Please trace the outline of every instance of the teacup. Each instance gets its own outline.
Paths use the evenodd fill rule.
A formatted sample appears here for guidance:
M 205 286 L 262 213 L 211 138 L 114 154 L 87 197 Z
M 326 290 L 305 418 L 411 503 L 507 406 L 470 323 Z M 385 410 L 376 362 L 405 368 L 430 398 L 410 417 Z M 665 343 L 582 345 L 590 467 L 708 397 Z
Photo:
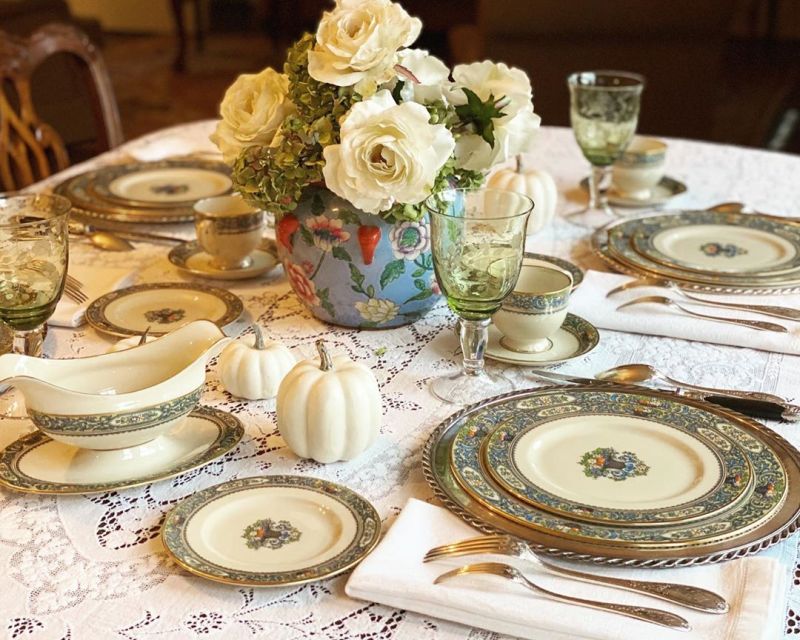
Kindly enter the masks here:
M 504 301 L 501 307 L 493 316 L 493 323 L 503 335 L 500 341 L 501 345 L 510 350 L 522 353 L 539 353 L 549 350 L 554 345 L 550 337 L 557 332 L 566 318 L 568 304 L 573 282 L 570 274 L 554 266 L 547 266 L 523 263 L 518 281 L 513 291 Z
M 241 269 L 249 267 L 252 263 L 251 253 L 258 247 L 261 241 L 265 218 L 264 212 L 253 207 L 237 196 L 231 195 L 206 198 L 198 201 L 194 206 L 197 240 L 201 249 L 213 257 L 212 266 L 221 270 Z
M 612 182 L 618 194 L 631 198 L 645 200 L 651 197 L 653 188 L 659 183 L 664 176 L 667 145 L 662 141 L 652 138 L 636 136 L 622 155 L 613 165 L 612 174 Z

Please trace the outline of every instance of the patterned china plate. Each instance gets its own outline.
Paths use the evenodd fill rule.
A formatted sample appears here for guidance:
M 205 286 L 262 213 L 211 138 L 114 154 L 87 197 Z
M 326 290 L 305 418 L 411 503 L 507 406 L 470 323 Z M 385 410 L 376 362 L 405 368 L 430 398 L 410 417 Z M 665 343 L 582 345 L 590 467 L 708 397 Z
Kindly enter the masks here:
M 573 280 L 573 285 L 572 290 L 577 289 L 584 279 L 584 274 L 582 270 L 572 263 L 564 259 L 548 255 L 529 252 L 525 252 L 523 262 L 525 264 L 553 265 L 570 274 Z
M 261 247 L 255 250 L 251 255 L 253 262 L 248 268 L 221 270 L 212 265 L 213 258 L 199 247 L 196 241 L 182 243 L 171 249 L 168 255 L 170 262 L 182 271 L 208 279 L 223 280 L 240 280 L 253 278 L 269 272 L 278 264 L 275 242 L 266 238 Z
M 635 208 L 653 208 L 663 206 L 670 200 L 676 196 L 686 192 L 687 188 L 686 184 L 674 178 L 664 176 L 661 180 L 653 189 L 650 197 L 645 199 L 641 198 L 635 198 L 621 194 L 612 185 L 607 194 L 609 204 L 616 207 Z M 588 193 L 588 186 L 589 178 L 585 177 L 580 184 L 581 188 Z
M 117 336 L 128 336 L 141 335 L 149 326 L 149 335 L 158 337 L 196 320 L 203 319 L 212 321 L 221 328 L 237 319 L 243 311 L 243 303 L 237 296 L 225 290 L 200 284 L 184 283 L 153 283 L 133 286 L 108 293 L 93 301 L 87 309 L 85 316 L 88 324 L 97 330 Z
M 86 450 L 54 441 L 40 431 L 29 434 L 17 440 L 0 452 L 0 485 L 17 491 L 50 494 L 85 494 L 124 489 L 167 479 L 203 465 L 219 457 L 235 447 L 242 437 L 244 430 L 239 420 L 227 412 L 200 406 L 189 415 L 185 423 L 168 434 L 149 443 L 135 448 L 105 451 Z
M 506 348 L 501 342 L 502 334 L 494 325 L 490 325 L 488 342 L 485 351 L 485 358 L 505 363 L 524 366 L 543 367 L 554 366 L 585 355 L 594 349 L 599 342 L 599 333 L 596 328 L 586 320 L 574 314 L 568 313 L 563 325 L 551 338 L 553 345 L 549 350 L 538 353 L 523 353 Z
M 562 418 L 525 411 L 523 419 L 513 418 L 496 428 L 483 442 L 483 462 L 491 477 L 510 494 L 539 508 L 579 520 L 624 525 L 662 525 L 696 520 L 734 505 L 750 488 L 752 473 L 750 464 L 742 448 L 708 426 L 697 426 L 692 415 L 671 415 L 669 424 L 646 417 L 623 415 L 615 397 L 607 394 L 582 394 L 574 397 L 570 409 L 577 411 Z M 453 451 L 453 460 L 465 457 L 457 450 L 465 442 L 457 437 Z
M 446 506 L 471 525 L 487 533 L 505 532 L 529 541 L 537 551 L 566 559 L 619 566 L 672 567 L 723 561 L 755 553 L 782 540 L 798 529 L 800 522 L 800 453 L 777 434 L 744 416 L 701 402 L 679 397 L 674 394 L 632 387 L 616 386 L 612 389 L 590 385 L 570 387 L 546 388 L 514 392 L 468 407 L 447 419 L 430 436 L 423 452 L 423 469 L 427 481 Z M 651 401 L 658 406 L 666 402 L 679 404 L 715 415 L 724 427 L 724 436 L 734 440 L 765 467 L 756 469 L 757 489 L 740 504 L 751 509 L 779 500 L 773 510 L 748 530 L 728 526 L 724 518 L 710 521 L 705 525 L 718 530 L 716 535 L 703 539 L 698 538 L 694 527 L 662 527 L 659 534 L 672 542 L 666 546 L 623 539 L 630 537 L 651 537 L 659 528 L 590 525 L 570 519 L 553 516 L 506 496 L 510 514 L 489 507 L 483 497 L 468 493 L 457 481 L 450 463 L 452 443 L 468 423 L 478 442 L 506 419 L 507 414 L 519 410 L 518 403 L 550 410 L 556 415 L 568 405 L 542 405 L 538 400 L 544 395 L 598 391 L 611 394 L 622 393 L 642 396 L 645 409 Z M 484 488 L 491 495 L 504 493 L 497 486 L 487 483 Z M 770 474 L 783 486 L 767 481 Z M 590 531 L 599 535 L 593 538 L 584 536 Z M 744 515 L 740 506 L 736 519 Z M 482 423 L 475 423 L 476 416 L 482 418 Z M 787 486 L 785 499 L 779 499 Z M 512 517 L 525 514 L 529 519 Z
M 162 529 L 162 539 L 167 550 L 177 563 L 192 573 L 219 582 L 246 586 L 273 587 L 299 584 L 323 579 L 343 572 L 353 567 L 373 549 L 379 540 L 381 523 L 378 513 L 367 500 L 346 487 L 313 477 L 284 475 L 273 475 L 240 479 L 208 488 L 189 497 L 168 513 Z
M 626 223 L 620 226 L 630 235 L 634 249 L 652 261 L 693 274 L 712 275 L 729 274 L 760 278 L 776 276 L 800 269 L 800 227 L 748 214 L 736 214 L 707 211 L 655 217 Z

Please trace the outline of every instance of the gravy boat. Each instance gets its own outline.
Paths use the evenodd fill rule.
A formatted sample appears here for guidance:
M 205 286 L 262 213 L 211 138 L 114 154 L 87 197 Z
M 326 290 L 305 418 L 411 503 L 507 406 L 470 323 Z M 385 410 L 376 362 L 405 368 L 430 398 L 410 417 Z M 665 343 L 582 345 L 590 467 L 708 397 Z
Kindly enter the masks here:
M 29 417 L 35 425 L 53 439 L 79 448 L 104 450 L 133 447 L 150 441 L 179 425 L 198 404 L 203 389 L 206 363 L 231 340 L 212 322 L 199 319 L 157 340 L 132 349 L 85 358 L 50 360 L 14 354 L 0 355 L 0 384 L 11 384 L 24 394 Z

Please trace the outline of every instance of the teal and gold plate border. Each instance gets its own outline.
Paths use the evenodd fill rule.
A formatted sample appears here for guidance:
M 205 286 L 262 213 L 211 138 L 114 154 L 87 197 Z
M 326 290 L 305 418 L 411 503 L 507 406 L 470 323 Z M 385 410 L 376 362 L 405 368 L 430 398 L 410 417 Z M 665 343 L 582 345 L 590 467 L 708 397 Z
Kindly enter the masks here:
M 261 587 L 276 587 L 294 585 L 319 580 L 340 574 L 355 566 L 376 546 L 380 538 L 381 524 L 379 514 L 367 500 L 347 487 L 318 478 L 290 475 L 268 475 L 234 480 L 201 491 L 187 498 L 167 514 L 161 533 L 162 540 L 170 556 L 182 567 L 192 573 L 211 580 L 235 585 Z M 304 489 L 338 501 L 351 513 L 356 523 L 356 531 L 349 545 L 340 553 L 325 562 L 298 570 L 271 573 L 234 570 L 208 561 L 194 550 L 186 539 L 186 530 L 193 516 L 214 501 L 237 492 L 261 488 L 274 488 L 279 487 Z
M 21 472 L 18 465 L 21 458 L 35 448 L 53 440 L 40 431 L 26 435 L 12 443 L 0 452 L 0 485 L 16 491 L 29 493 L 52 494 L 87 494 L 119 490 L 148 484 L 173 477 L 202 466 L 223 455 L 235 447 L 243 437 L 244 429 L 240 421 L 230 413 L 209 407 L 199 406 L 188 417 L 202 418 L 211 422 L 218 428 L 218 435 L 206 448 L 187 461 L 156 473 L 129 480 L 90 484 L 56 483 L 33 478 Z
M 198 283 L 167 282 L 165 283 L 151 283 L 132 286 L 107 293 L 93 301 L 86 310 L 85 317 L 88 324 L 99 331 L 113 335 L 127 337 L 141 335 L 141 331 L 128 328 L 111 322 L 107 317 L 105 311 L 109 304 L 121 298 L 149 291 L 172 289 L 195 291 L 201 292 L 218 298 L 225 306 L 225 313 L 219 318 L 206 318 L 222 328 L 239 318 L 244 309 L 242 299 L 227 290 Z M 159 331 L 155 323 L 149 332 L 151 336 L 162 336 L 165 332 Z

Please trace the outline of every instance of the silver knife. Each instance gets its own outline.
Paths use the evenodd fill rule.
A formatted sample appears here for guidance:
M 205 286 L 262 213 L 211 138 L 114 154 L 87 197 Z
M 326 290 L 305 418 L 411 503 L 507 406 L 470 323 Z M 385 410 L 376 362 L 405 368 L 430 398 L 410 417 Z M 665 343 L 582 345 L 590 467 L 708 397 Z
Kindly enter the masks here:
M 754 399 L 721 395 L 720 393 L 688 392 L 679 388 L 679 392 L 687 397 L 704 400 L 711 403 L 749 416 L 758 418 L 791 422 L 800 421 L 800 406 L 790 404 Z M 526 373 L 534 377 L 545 381 L 560 384 L 566 383 L 599 386 L 616 386 L 620 383 L 609 381 L 564 374 L 548 370 L 526 369 Z

